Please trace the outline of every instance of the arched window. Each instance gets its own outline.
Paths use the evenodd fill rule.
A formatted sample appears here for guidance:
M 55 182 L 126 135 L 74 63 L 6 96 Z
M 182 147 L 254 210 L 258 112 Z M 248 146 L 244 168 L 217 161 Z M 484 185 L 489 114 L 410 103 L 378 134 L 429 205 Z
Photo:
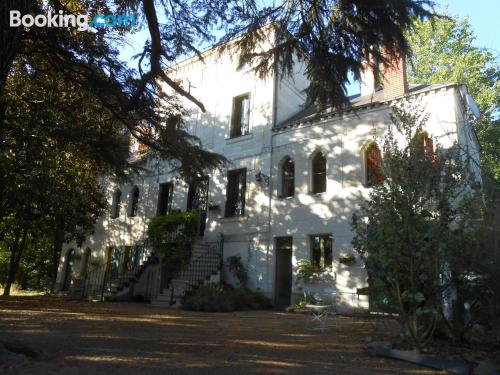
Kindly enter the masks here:
M 120 212 L 121 198 L 121 190 L 117 189 L 115 192 L 114 191 L 113 198 L 111 210 L 111 218 L 116 218 L 118 217 Z
M 294 196 L 295 185 L 294 181 L 295 177 L 295 172 L 294 163 L 291 158 L 287 157 L 284 161 L 282 165 L 282 197 L 290 197 Z
M 137 213 L 139 197 L 139 190 L 137 186 L 135 186 L 132 190 L 130 196 L 130 202 L 129 217 L 135 217 Z
M 381 151 L 378 146 L 375 142 L 371 142 L 366 148 L 364 152 L 365 168 L 365 177 L 366 185 L 371 186 L 378 185 L 382 183 L 384 178 L 382 170 L 382 156 Z
M 416 142 L 416 151 L 422 156 L 421 152 L 427 158 L 431 160 L 433 165 L 434 165 L 437 159 L 436 158 L 433 141 L 427 132 L 421 131 L 416 134 L 414 138 L 414 142 Z
M 326 158 L 321 152 L 317 152 L 312 159 L 312 187 L 311 191 L 313 194 L 325 192 L 326 190 Z

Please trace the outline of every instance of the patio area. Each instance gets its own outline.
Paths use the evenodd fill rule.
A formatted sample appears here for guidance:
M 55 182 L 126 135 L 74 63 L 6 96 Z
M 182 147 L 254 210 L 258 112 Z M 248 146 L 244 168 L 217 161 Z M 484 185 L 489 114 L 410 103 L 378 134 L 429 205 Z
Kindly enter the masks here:
M 4 360 L 0 349 L 0 373 L 6 374 L 237 374 L 434 374 L 438 372 L 405 363 L 369 356 L 363 352 L 363 343 L 368 336 L 378 339 L 389 339 L 394 332 L 390 323 L 358 318 L 338 316 L 336 327 L 325 331 L 308 330 L 305 326 L 305 315 L 289 314 L 277 311 L 250 311 L 231 313 L 201 313 L 155 308 L 145 304 L 119 303 L 95 303 L 52 297 L 14 297 L 9 299 L 0 299 L 0 342 L 31 349 L 36 352 L 32 357 L 19 355 L 16 360 Z

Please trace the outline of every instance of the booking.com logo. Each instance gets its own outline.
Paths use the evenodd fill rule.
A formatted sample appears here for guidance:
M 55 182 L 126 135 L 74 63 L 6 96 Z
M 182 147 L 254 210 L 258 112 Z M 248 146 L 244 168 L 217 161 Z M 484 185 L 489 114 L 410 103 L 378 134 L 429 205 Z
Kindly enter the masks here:
M 137 23 L 135 15 L 125 14 L 109 14 L 105 15 L 97 13 L 89 23 L 89 15 L 81 15 L 65 14 L 60 10 L 57 14 L 50 11 L 46 14 L 39 14 L 34 16 L 29 14 L 21 15 L 21 12 L 17 10 L 12 10 L 10 13 L 10 27 L 17 27 L 21 26 L 26 27 L 78 27 L 79 32 L 91 28 L 114 27 L 135 27 Z

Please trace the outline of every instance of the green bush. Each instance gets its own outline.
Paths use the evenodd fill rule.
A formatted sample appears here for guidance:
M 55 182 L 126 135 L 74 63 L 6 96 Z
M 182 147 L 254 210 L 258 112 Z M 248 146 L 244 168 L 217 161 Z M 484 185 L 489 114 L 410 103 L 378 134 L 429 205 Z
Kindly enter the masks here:
M 228 285 L 212 283 L 202 286 L 193 292 L 185 296 L 182 301 L 183 307 L 188 310 L 211 312 L 229 312 L 237 310 L 256 309 L 268 309 L 272 307 L 271 301 L 261 293 L 253 292 L 243 288 L 234 288 Z
M 196 237 L 198 215 L 194 212 L 177 212 L 167 215 L 153 217 L 150 221 L 148 227 L 148 234 L 151 245 L 156 255 L 162 257 L 170 272 L 177 272 L 187 265 L 191 257 L 192 251 L 192 245 Z
M 235 255 L 227 258 L 228 269 L 233 273 L 238 280 L 241 287 L 246 287 L 246 286 L 248 279 L 248 273 L 244 265 L 243 264 L 241 257 L 239 255 Z

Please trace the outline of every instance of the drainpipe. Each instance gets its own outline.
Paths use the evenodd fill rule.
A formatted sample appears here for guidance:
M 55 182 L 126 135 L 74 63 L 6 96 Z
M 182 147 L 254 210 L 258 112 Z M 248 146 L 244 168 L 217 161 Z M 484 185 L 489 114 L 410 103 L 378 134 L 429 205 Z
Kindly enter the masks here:
M 278 68 L 276 55 L 275 54 L 274 63 L 273 92 L 273 96 L 272 101 L 273 101 L 272 110 L 273 110 L 272 117 L 272 128 L 270 131 L 270 137 L 269 142 L 270 150 L 269 181 L 268 192 L 269 196 L 268 213 L 268 240 L 267 247 L 268 261 L 267 266 L 268 268 L 267 273 L 269 278 L 270 272 L 270 266 L 269 261 L 270 251 L 272 239 L 272 206 L 273 184 L 273 156 L 274 152 L 273 139 L 273 129 L 275 128 L 277 120 L 277 115 L 278 83 Z M 277 42 L 277 29 L 275 29 L 274 40 L 274 46 Z M 271 290 L 274 296 L 275 290 L 275 282 L 273 282 Z M 276 278 L 274 274 L 273 280 Z

